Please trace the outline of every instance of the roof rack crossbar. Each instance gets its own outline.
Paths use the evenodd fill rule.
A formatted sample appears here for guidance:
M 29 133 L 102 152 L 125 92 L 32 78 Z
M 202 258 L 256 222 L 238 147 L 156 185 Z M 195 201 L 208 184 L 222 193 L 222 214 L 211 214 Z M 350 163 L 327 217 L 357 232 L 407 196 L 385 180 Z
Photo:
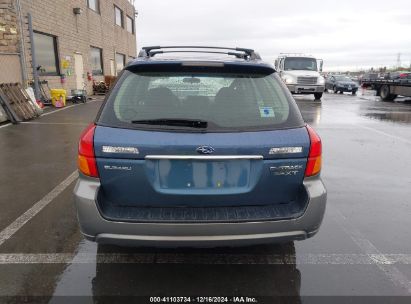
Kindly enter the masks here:
M 241 58 L 248 59 L 261 59 L 260 55 L 253 50 L 254 49 L 240 48 L 221 47 L 205 46 L 151 46 L 147 47 L 143 47 L 141 52 L 139 53 L 139 57 L 146 57 L 148 58 L 154 56 L 152 55 L 161 54 L 157 51 L 155 52 L 151 52 L 155 50 L 168 49 L 204 49 L 225 50 L 229 50 L 237 52 L 240 52 L 245 54 L 246 55 Z M 224 52 L 220 52 L 222 53 L 230 55 L 235 55 Z M 203 53 L 209 53 L 211 52 L 204 51 Z M 195 51 L 198 53 L 202 53 L 201 51 Z

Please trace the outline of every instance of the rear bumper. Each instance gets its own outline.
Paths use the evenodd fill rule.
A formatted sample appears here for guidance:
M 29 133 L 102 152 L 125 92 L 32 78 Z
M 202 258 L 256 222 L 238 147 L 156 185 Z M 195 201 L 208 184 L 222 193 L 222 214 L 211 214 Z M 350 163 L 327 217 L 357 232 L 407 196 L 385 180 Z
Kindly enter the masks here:
M 134 223 L 109 221 L 103 218 L 97 207 L 96 201 L 98 190 L 100 185 L 99 180 L 80 176 L 74 190 L 75 202 L 81 231 L 87 239 L 101 243 L 120 245 L 133 246 L 180 247 L 184 246 L 195 247 L 239 246 L 307 239 L 316 234 L 321 224 L 325 212 L 327 192 L 319 176 L 306 179 L 304 184 L 309 195 L 308 207 L 302 216 L 296 219 L 264 222 L 220 223 L 190 223 L 186 224 L 166 223 Z
M 325 86 L 323 85 L 303 85 L 294 84 L 290 85 L 287 85 L 288 88 L 292 94 L 306 94 L 323 93 L 325 90 Z

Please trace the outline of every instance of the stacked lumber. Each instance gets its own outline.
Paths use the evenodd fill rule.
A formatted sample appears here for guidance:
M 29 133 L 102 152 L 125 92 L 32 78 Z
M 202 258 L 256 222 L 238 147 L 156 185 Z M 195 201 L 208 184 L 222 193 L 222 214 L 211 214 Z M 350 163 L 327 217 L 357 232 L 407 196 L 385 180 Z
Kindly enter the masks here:
M 37 104 L 31 99 L 26 90 L 22 88 L 21 84 L 17 83 L 12 84 L 0 84 L 0 104 L 7 116 L 9 120 L 13 123 L 18 123 L 22 121 L 30 120 L 39 116 L 40 116 L 41 112 L 40 112 Z

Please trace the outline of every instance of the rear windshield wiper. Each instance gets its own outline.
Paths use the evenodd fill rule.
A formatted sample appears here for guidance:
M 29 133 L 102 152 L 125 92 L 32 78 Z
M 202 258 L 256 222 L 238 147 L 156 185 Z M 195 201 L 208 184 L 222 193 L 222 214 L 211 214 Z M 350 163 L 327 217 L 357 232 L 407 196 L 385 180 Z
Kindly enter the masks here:
M 209 122 L 201 120 L 179 119 L 151 119 L 149 120 L 133 120 L 132 123 L 135 124 L 155 125 L 174 126 L 182 127 L 199 128 L 207 128 Z

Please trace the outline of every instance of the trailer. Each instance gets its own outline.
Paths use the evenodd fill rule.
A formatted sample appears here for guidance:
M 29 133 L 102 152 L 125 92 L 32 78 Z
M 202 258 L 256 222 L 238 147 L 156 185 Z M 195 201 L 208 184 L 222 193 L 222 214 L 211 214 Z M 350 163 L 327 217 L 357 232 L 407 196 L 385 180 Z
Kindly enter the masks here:
M 407 79 L 397 79 L 393 80 L 381 79 L 364 79 L 360 82 L 363 88 L 371 88 L 376 90 L 378 96 L 380 96 L 382 100 L 387 101 L 392 101 L 400 95 L 406 97 L 411 97 L 411 80 Z

